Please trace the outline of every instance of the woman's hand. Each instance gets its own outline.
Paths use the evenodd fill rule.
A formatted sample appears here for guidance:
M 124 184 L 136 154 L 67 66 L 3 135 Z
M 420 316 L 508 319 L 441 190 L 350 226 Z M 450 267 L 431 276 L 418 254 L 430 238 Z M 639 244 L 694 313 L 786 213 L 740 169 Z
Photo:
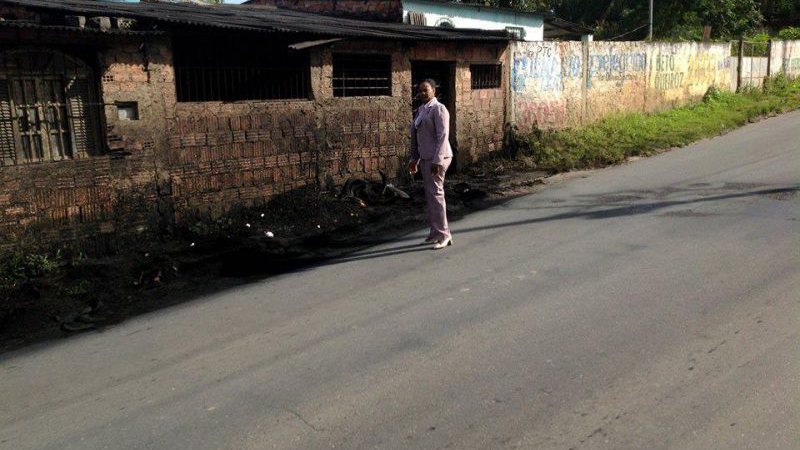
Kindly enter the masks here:
M 409 174 L 413 176 L 413 175 L 417 174 L 419 161 L 418 160 L 414 160 L 409 162 L 408 166 L 408 170 Z
M 444 169 L 442 165 L 436 164 L 432 164 L 431 167 L 431 173 L 436 176 L 445 174 L 444 173 Z

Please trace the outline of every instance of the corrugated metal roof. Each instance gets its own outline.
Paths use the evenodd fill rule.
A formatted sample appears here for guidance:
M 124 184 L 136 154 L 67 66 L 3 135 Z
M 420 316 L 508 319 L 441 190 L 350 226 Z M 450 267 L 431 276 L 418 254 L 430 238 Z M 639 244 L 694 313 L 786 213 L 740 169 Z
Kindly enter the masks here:
M 292 32 L 326 36 L 408 40 L 509 41 L 507 33 L 478 30 L 432 28 L 398 23 L 387 23 L 338 18 L 302 12 L 248 5 L 199 5 L 188 3 L 112 3 L 93 0 L 0 0 L 0 4 L 18 5 L 33 8 L 61 11 L 67 14 L 132 18 L 167 23 L 245 30 L 259 32 Z
M 95 28 L 88 27 L 80 28 L 72 26 L 62 25 L 47 25 L 26 21 L 0 20 L 0 27 L 6 27 L 26 29 L 34 29 L 48 31 L 62 31 L 95 34 L 128 35 L 136 36 L 155 35 L 161 35 L 166 33 L 165 31 L 155 30 L 149 31 L 116 29 L 102 30 Z

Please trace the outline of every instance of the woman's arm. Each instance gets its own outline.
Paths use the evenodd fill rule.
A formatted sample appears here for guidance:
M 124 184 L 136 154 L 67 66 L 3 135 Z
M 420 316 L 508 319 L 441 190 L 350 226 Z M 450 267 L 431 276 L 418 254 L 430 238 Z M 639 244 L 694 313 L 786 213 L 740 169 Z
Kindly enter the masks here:
M 450 120 L 449 113 L 444 105 L 440 105 L 433 111 L 436 136 L 436 152 L 431 163 L 440 165 L 443 163 L 444 157 L 448 152 L 446 150 L 449 143 L 449 124 Z
M 420 160 L 418 145 L 417 136 L 417 131 L 416 127 L 412 121 L 410 132 L 411 142 L 411 152 L 410 156 L 412 161 Z

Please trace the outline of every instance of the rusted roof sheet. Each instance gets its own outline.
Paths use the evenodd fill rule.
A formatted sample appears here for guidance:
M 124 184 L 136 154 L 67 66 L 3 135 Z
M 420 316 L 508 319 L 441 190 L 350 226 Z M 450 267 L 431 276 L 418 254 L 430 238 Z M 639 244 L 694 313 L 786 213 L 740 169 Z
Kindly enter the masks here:
M 137 30 L 111 29 L 105 30 L 89 27 L 80 28 L 72 26 L 62 25 L 50 25 L 35 23 L 27 21 L 0 20 L 0 27 L 5 27 L 25 29 L 33 29 L 45 31 L 59 31 L 95 34 L 127 35 L 132 36 L 143 36 L 162 35 L 166 33 L 165 31 L 155 30 Z
M 244 30 L 258 32 L 293 32 L 323 36 L 386 39 L 396 40 L 453 41 L 506 41 L 510 39 L 506 31 L 495 31 L 433 28 L 397 23 L 388 23 L 339 18 L 288 10 L 249 5 L 200 5 L 189 3 L 123 3 L 101 2 L 94 0 L 0 0 L 0 4 L 17 5 L 32 8 L 60 11 L 66 14 L 100 16 L 122 17 L 166 23 Z

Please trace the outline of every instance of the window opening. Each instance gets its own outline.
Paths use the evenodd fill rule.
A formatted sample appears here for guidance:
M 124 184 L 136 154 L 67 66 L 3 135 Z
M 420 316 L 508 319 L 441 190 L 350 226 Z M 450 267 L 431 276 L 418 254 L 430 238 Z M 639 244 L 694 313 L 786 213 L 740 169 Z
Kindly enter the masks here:
M 372 96 L 390 96 L 392 83 L 391 55 L 367 55 L 333 54 L 333 89 L 335 97 Z
M 501 87 L 502 72 L 502 65 L 498 64 L 476 64 L 470 66 L 471 78 L 471 87 L 473 90 L 484 89 L 492 89 Z
M 179 102 L 232 101 L 255 100 L 304 99 L 310 98 L 310 68 L 307 52 L 289 50 L 288 43 L 272 42 L 254 45 L 252 36 L 233 34 L 229 36 L 188 34 L 175 37 L 175 50 L 176 91 Z
M 97 102 L 93 102 L 93 79 L 90 69 L 81 62 L 58 52 L 43 51 L 12 51 L 0 54 L 0 162 L 4 165 L 49 161 L 57 161 L 85 156 L 97 151 Z
M 521 27 L 506 27 L 506 31 L 510 34 L 513 40 L 516 40 L 521 41 L 525 39 L 526 33 L 525 29 Z

